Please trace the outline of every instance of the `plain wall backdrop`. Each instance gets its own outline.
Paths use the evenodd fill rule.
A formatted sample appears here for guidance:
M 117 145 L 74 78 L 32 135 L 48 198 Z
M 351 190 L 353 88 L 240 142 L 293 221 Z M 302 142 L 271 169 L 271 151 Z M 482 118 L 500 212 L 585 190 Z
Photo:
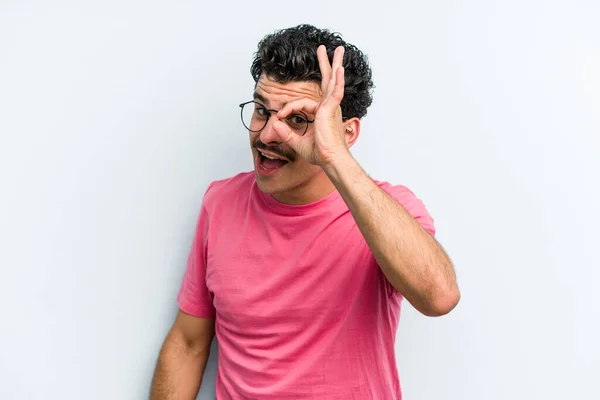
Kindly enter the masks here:
M 240 124 L 238 104 L 251 98 L 253 83 L 248 69 L 259 39 L 276 29 L 307 22 L 339 32 L 369 56 L 377 89 L 353 154 L 372 177 L 408 186 L 423 200 L 436 221 L 438 238 L 455 262 L 463 299 L 452 313 L 439 319 L 423 317 L 404 301 L 396 348 L 401 382 L 406 400 L 599 399 L 600 345 L 600 262 L 597 227 L 600 220 L 600 7 L 599 1 L 321 1 L 285 2 L 115 1 L 89 2 L 0 0 L 0 396 L 1 400 L 50 399 L 146 399 L 158 351 L 178 309 L 175 301 L 203 194 L 210 181 L 252 169 L 247 133 Z M 214 399 L 215 345 L 199 399 Z

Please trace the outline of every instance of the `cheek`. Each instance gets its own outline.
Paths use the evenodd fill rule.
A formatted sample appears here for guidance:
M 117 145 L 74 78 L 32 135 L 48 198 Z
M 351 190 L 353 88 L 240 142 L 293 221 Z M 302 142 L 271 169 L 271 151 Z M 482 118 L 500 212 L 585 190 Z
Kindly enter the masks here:
M 256 142 L 258 138 L 258 133 L 254 132 L 249 132 L 248 131 L 249 135 L 250 144 L 253 146 Z
M 310 164 L 299 156 L 298 155 L 294 164 L 294 173 L 302 176 L 303 177 L 311 177 L 317 174 L 321 171 L 321 168 L 318 166 Z

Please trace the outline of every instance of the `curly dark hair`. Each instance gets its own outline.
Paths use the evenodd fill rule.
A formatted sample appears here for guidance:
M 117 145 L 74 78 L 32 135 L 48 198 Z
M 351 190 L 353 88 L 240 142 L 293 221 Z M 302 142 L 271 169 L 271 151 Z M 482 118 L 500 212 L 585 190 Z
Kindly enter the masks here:
M 311 25 L 303 24 L 295 27 L 279 30 L 266 36 L 260 41 L 251 66 L 251 73 L 256 83 L 263 73 L 276 82 L 283 83 L 294 81 L 304 81 L 321 82 L 321 75 L 317 55 L 317 49 L 320 44 L 325 45 L 330 63 L 332 62 L 335 49 L 339 46 L 344 46 L 345 50 L 343 65 L 345 72 L 345 82 L 344 95 L 341 105 L 342 114 L 344 118 L 361 118 L 365 116 L 368 108 L 372 102 L 372 90 L 374 86 L 372 80 L 372 74 L 367 57 L 355 46 L 344 41 L 340 34 L 317 28 Z

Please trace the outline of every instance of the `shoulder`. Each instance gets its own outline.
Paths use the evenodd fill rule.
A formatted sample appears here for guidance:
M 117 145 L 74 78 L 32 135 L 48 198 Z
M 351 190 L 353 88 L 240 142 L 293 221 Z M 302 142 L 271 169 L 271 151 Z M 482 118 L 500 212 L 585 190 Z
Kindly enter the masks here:
M 203 202 L 204 206 L 207 210 L 211 210 L 216 205 L 221 205 L 225 202 L 233 200 L 238 200 L 241 196 L 248 195 L 255 182 L 255 176 L 253 171 L 251 172 L 243 172 L 228 178 L 213 181 L 209 184 L 204 196 Z
M 373 180 L 377 185 L 395 200 L 416 220 L 420 223 L 423 228 L 433 235 L 435 234 L 434 220 L 422 200 L 413 193 L 413 191 L 404 185 L 394 184 L 384 181 Z
M 416 195 L 407 187 L 403 185 L 389 183 L 391 182 L 374 180 L 374 181 L 378 186 L 392 197 L 401 203 L 406 202 L 410 202 L 416 199 Z

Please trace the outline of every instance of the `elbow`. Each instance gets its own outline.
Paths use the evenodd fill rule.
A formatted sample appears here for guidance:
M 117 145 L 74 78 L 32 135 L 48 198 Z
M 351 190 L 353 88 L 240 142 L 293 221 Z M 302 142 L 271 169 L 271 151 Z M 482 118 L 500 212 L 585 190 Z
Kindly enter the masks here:
M 460 300 L 461 294 L 457 287 L 453 287 L 455 288 L 445 290 L 432 298 L 425 310 L 420 311 L 425 315 L 431 317 L 439 317 L 445 315 L 449 313 L 456 307 Z

